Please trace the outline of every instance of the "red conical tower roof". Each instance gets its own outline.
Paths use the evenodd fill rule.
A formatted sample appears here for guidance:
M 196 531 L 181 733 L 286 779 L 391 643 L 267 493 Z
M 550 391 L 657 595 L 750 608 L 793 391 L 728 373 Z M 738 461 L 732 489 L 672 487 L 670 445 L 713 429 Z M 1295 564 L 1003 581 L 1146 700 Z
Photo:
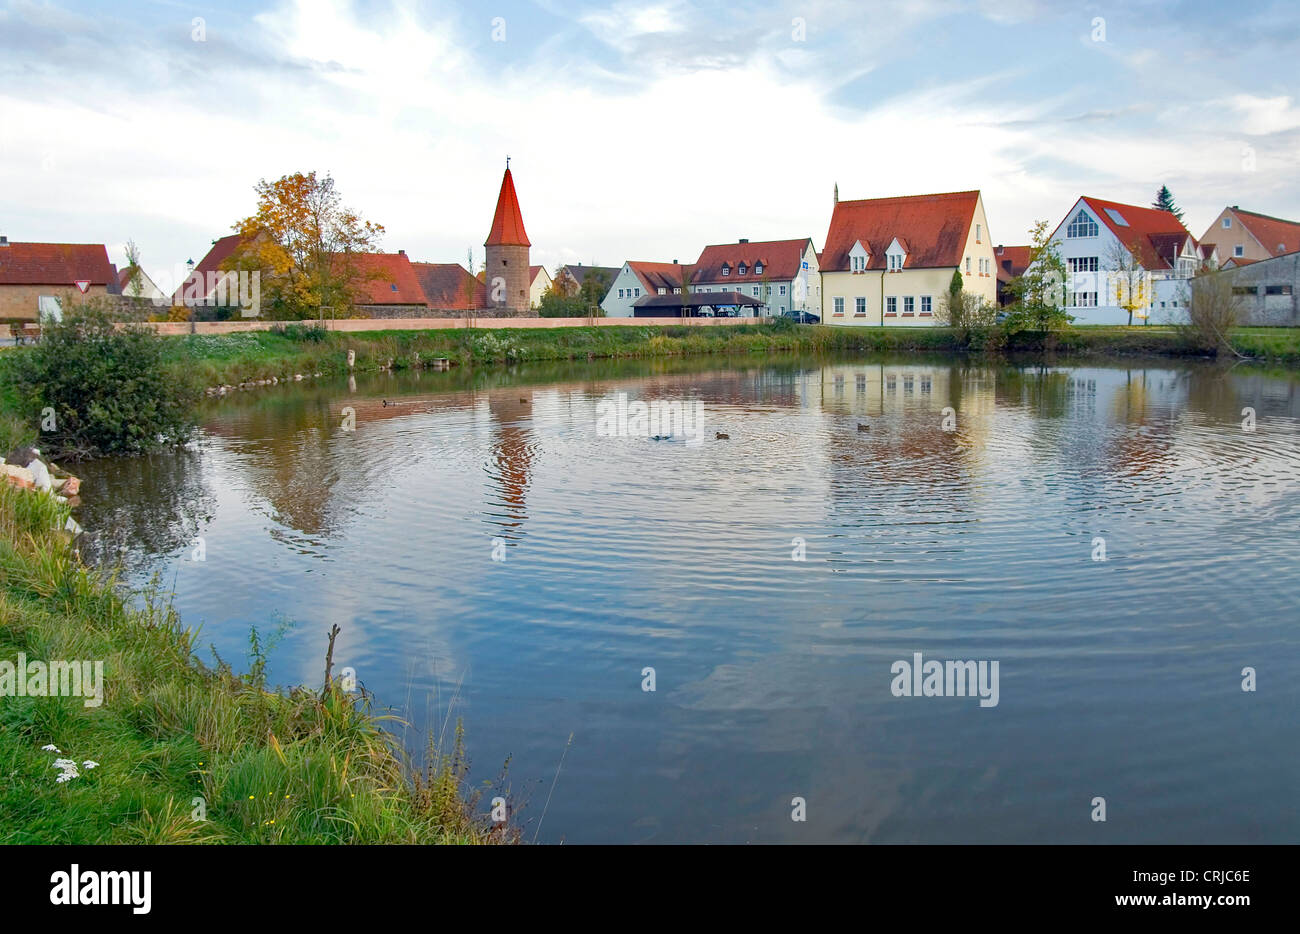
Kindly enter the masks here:
M 531 246 L 525 230 L 511 172 L 507 166 L 502 184 L 491 230 L 484 246 L 516 245 Z

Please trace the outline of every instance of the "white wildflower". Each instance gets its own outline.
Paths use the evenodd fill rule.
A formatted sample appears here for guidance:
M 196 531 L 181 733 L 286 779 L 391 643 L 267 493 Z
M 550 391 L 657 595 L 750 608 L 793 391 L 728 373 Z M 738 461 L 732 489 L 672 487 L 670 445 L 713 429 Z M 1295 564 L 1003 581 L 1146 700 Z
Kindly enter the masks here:
M 62 752 L 54 744 L 48 744 L 42 747 L 42 751 L 52 751 L 58 753 Z
M 83 763 L 83 767 L 89 770 L 98 767 L 99 764 L 97 762 L 90 760 L 85 760 Z
M 60 774 L 56 779 L 56 783 L 64 783 L 80 776 L 74 769 L 73 771 L 67 771 Z
M 76 769 L 76 761 L 64 758 L 54 760 L 52 767 L 63 769 Z

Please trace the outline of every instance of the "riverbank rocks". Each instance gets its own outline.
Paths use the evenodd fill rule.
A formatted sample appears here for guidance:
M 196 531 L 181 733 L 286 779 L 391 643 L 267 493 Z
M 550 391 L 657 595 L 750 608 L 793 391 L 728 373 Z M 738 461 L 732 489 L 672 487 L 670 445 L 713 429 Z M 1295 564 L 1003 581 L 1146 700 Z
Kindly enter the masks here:
M 26 468 L 13 464 L 4 463 L 0 468 L 4 471 L 6 480 L 11 485 L 23 489 L 35 489 L 35 482 L 32 472 Z
M 60 499 L 76 497 L 80 490 L 80 479 L 47 464 L 40 458 L 38 449 L 26 447 L 12 450 L 7 458 L 0 460 L 0 469 L 3 473 L 4 481 L 19 488 L 46 492 L 52 494 L 57 493 Z

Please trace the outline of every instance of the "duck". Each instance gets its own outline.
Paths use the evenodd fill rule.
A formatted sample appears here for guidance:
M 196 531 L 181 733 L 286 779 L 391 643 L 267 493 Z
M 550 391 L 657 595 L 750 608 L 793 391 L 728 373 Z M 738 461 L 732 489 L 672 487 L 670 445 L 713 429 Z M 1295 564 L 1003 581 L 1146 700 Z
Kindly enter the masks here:
M 715 432 L 715 439 L 720 440 L 729 440 L 729 434 L 721 432 Z
M 861 432 L 870 431 L 870 426 L 863 423 L 857 423 L 857 430 Z

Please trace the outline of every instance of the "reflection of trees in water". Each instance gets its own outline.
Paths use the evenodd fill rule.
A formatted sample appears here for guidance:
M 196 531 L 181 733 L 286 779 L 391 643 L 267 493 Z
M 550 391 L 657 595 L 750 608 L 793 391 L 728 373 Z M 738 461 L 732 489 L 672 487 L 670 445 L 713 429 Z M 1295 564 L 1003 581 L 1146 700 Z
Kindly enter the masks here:
M 93 563 L 114 564 L 120 557 L 128 563 L 143 556 L 159 556 L 192 546 L 204 525 L 213 518 L 216 506 L 214 495 L 204 482 L 201 452 L 189 448 L 134 457 L 116 458 L 95 462 L 84 471 L 87 484 L 83 507 L 77 517 L 87 532 L 81 543 L 83 555 Z

